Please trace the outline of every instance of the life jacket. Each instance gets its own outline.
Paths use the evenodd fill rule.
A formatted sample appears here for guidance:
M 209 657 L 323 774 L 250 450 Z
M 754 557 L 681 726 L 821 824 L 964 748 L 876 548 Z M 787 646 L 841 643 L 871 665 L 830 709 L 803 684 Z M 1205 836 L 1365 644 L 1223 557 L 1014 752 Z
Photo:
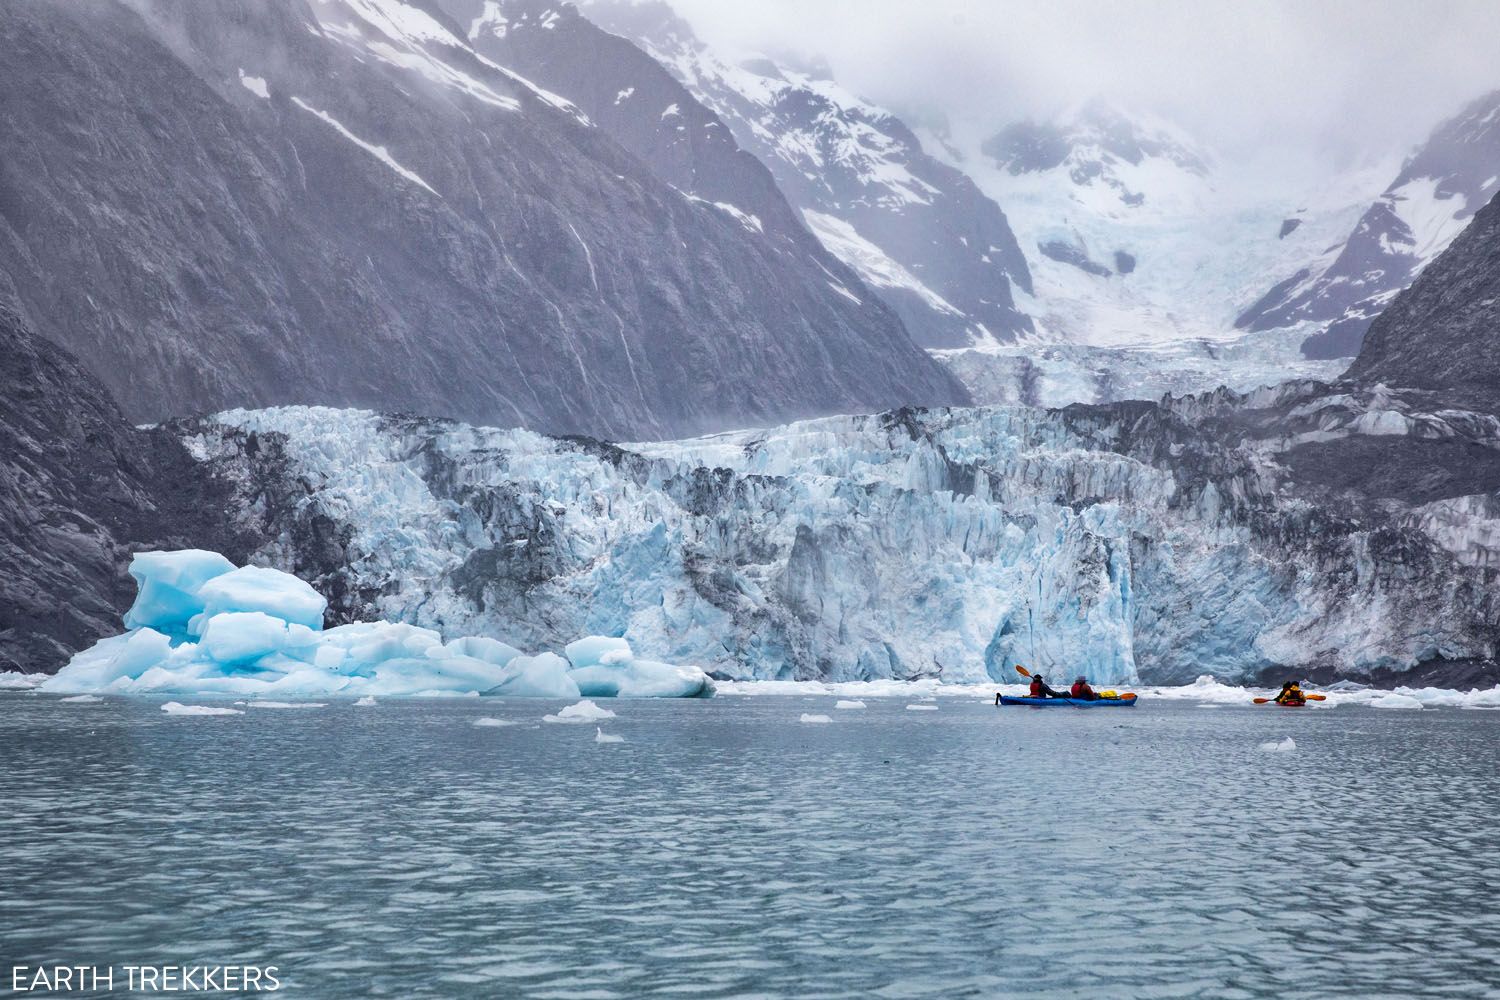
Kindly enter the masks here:
M 1078 681 L 1073 684 L 1070 693 L 1073 698 L 1090 698 L 1094 693 L 1086 681 Z
M 1306 699 L 1304 692 L 1298 687 L 1294 686 L 1281 692 L 1275 700 L 1279 703 L 1286 704 L 1300 704 L 1305 703 Z
M 1046 688 L 1043 682 L 1040 678 L 1034 677 L 1031 681 L 1029 692 L 1029 696 L 1036 698 L 1045 697 L 1046 693 Z

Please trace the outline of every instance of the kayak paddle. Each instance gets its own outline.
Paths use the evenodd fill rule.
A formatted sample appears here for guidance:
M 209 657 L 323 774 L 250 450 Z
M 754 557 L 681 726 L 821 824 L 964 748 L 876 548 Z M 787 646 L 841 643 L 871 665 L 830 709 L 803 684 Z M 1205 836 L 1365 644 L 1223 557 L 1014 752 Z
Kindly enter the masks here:
M 1325 701 L 1327 696 L 1320 694 L 1314 694 L 1310 693 L 1304 695 L 1305 700 L 1312 701 Z M 1254 704 L 1265 704 L 1274 702 L 1273 698 L 1257 697 L 1252 699 Z
M 1014 669 L 1022 676 L 1028 678 L 1032 677 L 1031 673 L 1022 665 L 1017 664 Z

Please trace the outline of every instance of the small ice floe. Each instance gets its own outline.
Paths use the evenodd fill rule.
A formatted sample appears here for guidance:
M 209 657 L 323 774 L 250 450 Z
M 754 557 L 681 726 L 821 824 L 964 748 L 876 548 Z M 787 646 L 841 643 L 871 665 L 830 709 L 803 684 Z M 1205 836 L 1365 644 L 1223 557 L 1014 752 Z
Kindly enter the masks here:
M 1296 745 L 1294 741 L 1291 737 L 1287 737 L 1279 742 L 1273 741 L 1267 742 L 1260 744 L 1259 749 L 1268 752 L 1291 752 L 1296 749 Z
M 45 675 L 39 675 L 25 674 L 13 671 L 0 671 L 0 690 L 17 690 L 26 691 L 35 687 L 49 678 Z
M 375 707 L 378 703 L 374 696 L 367 695 L 360 698 L 354 702 L 354 707 Z
M 244 714 L 241 710 L 233 708 L 196 705 L 186 705 L 172 700 L 162 705 L 161 710 L 169 715 L 188 716 L 219 716 Z
M 1422 702 L 1414 697 L 1395 693 L 1391 693 L 1376 698 L 1369 702 L 1370 708 L 1385 709 L 1402 709 L 1419 710 L 1423 708 Z
M 250 707 L 255 708 L 278 709 L 313 709 L 325 707 L 327 703 L 305 702 L 288 702 L 264 700 L 253 700 L 242 703 Z
M 516 725 L 516 722 L 493 717 L 481 717 L 473 721 L 473 726 L 478 727 L 500 727 Z
M 918 711 L 936 711 L 939 707 L 935 704 L 908 704 L 906 707 L 907 710 Z
M 100 697 L 88 694 L 83 694 L 61 698 L 60 701 L 66 703 L 96 703 L 104 700 Z
M 543 717 L 543 722 L 559 724 L 575 724 L 612 718 L 616 718 L 616 713 L 610 710 L 599 707 L 591 700 L 585 699 L 575 704 L 567 706 L 554 715 L 550 714 Z
M 596 726 L 596 732 L 595 743 L 608 744 L 623 743 L 625 739 L 621 736 L 612 734 L 604 734 L 601 728 Z
M 838 700 L 834 707 L 839 710 L 846 710 L 863 709 L 867 707 L 865 702 L 861 700 Z
M 825 714 L 803 713 L 800 717 L 801 723 L 814 723 L 819 724 L 832 722 L 831 717 Z

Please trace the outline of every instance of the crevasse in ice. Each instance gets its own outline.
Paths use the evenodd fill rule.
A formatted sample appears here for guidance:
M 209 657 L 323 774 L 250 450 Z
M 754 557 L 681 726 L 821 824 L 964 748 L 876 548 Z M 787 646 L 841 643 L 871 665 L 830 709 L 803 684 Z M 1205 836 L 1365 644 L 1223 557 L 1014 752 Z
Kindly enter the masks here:
M 524 697 L 709 697 L 715 685 L 700 669 L 635 659 L 628 643 L 618 638 L 588 637 L 568 645 L 569 660 L 549 652 L 530 657 L 499 640 L 468 636 L 445 642 L 435 630 L 385 621 L 355 623 L 322 629 L 326 600 L 298 577 L 266 567 L 237 567 L 221 554 L 200 550 L 138 553 L 129 568 L 138 585 L 138 598 L 124 618 L 128 631 L 83 650 L 41 688 L 52 692 L 179 693 L 300 697 L 335 694 L 374 696 L 481 694 Z

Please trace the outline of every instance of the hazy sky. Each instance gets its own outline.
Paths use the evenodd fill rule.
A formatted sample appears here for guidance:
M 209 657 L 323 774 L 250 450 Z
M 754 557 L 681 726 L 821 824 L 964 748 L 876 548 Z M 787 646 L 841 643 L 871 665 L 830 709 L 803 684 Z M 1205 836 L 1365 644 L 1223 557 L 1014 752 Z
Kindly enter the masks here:
M 1121 0 L 732 0 L 671 0 L 702 37 L 719 45 L 825 56 L 840 81 L 871 99 L 914 114 L 939 109 L 956 121 L 998 125 L 1022 116 L 1045 117 L 1097 93 L 1171 119 L 1202 139 L 1224 159 L 1314 159 L 1325 164 L 1406 148 L 1473 97 L 1500 86 L 1500 0 Z

